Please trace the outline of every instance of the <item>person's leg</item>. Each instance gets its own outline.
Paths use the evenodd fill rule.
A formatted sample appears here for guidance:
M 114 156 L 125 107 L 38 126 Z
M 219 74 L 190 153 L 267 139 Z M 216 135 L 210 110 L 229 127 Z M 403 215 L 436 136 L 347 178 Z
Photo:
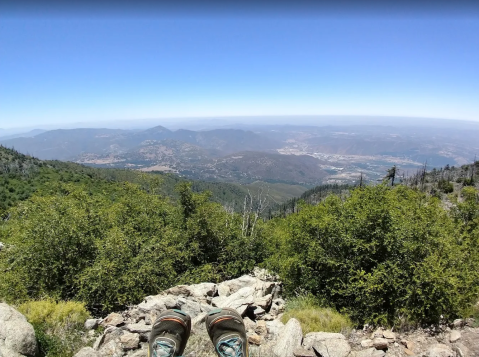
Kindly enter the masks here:
M 221 357 L 248 357 L 248 343 L 244 323 L 240 314 L 235 309 L 225 308 L 209 311 L 206 320 L 206 328 L 215 348 L 216 353 Z
M 189 315 L 182 311 L 178 310 L 167 310 L 160 314 L 154 323 L 151 331 L 149 340 L 148 357 L 172 357 L 181 356 L 183 353 L 191 331 L 191 319 Z

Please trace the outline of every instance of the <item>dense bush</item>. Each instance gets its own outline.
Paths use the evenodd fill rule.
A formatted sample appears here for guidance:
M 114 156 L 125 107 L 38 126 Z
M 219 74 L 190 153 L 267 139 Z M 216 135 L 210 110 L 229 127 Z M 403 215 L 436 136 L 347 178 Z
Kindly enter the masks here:
M 443 316 L 448 319 L 476 313 L 471 307 L 479 298 L 479 201 L 477 189 L 465 186 L 450 210 L 445 209 L 440 199 L 401 185 L 390 187 L 382 185 L 358 188 L 343 196 L 331 195 L 316 205 L 296 204 L 292 214 L 265 222 L 254 219 L 255 211 L 250 212 L 250 220 L 236 213 L 227 212 L 221 205 L 211 202 L 208 193 L 193 193 L 189 184 L 182 183 L 177 187 L 176 202 L 164 197 L 160 181 L 146 178 L 137 184 L 93 179 L 87 169 L 78 183 L 61 183 L 56 177 L 51 184 L 43 183 L 33 196 L 9 209 L 0 225 L 0 241 L 6 244 L 0 255 L 0 299 L 15 303 L 47 297 L 57 300 L 83 300 L 92 312 L 106 312 L 139 302 L 144 296 L 154 294 L 175 284 L 208 281 L 216 282 L 249 272 L 256 265 L 261 264 L 279 273 L 290 297 L 300 290 L 310 293 L 323 305 L 333 310 L 321 310 L 327 314 L 337 311 L 348 314 L 356 323 L 390 324 L 405 322 L 435 323 Z M 23 185 L 13 185 L 14 192 L 21 194 Z M 255 229 L 245 226 L 246 222 L 255 222 Z M 69 182 L 76 178 L 65 171 Z
M 312 293 L 327 304 L 347 313 L 359 323 L 390 324 L 403 320 L 415 322 L 437 322 L 441 316 L 450 319 L 461 315 L 466 307 L 477 301 L 479 292 L 479 260 L 478 237 L 477 221 L 478 203 L 470 197 L 461 205 L 451 214 L 444 210 L 439 200 L 402 186 L 391 188 L 381 185 L 373 187 L 358 188 L 344 201 L 335 196 L 331 196 L 317 206 L 304 205 L 298 214 L 274 222 L 270 228 L 271 244 L 273 254 L 266 265 L 279 272 L 289 292 L 300 288 Z
M 78 349 L 84 345 L 82 338 L 84 321 L 90 316 L 83 303 L 75 302 L 56 302 L 52 300 L 40 300 L 38 301 L 29 301 L 22 304 L 18 307 L 19 311 L 23 313 L 27 319 L 34 327 L 36 336 L 39 346 L 39 357 L 71 357 Z
M 188 184 L 180 186 L 180 199 L 177 205 L 156 194 L 147 192 L 133 183 L 105 185 L 105 192 L 92 194 L 87 187 L 75 185 L 62 185 L 60 193 L 42 196 L 38 195 L 12 209 L 10 219 L 1 232 L 1 240 L 8 246 L 0 255 L 0 297 L 9 301 L 18 301 L 41 298 L 45 296 L 63 300 L 79 299 L 86 302 L 90 309 L 108 311 L 133 303 L 139 302 L 144 296 L 156 293 L 180 282 L 215 281 L 239 275 L 248 271 L 262 258 L 253 237 L 242 237 L 240 229 L 241 221 L 239 215 L 227 213 L 219 204 L 209 202 L 207 194 L 193 194 Z

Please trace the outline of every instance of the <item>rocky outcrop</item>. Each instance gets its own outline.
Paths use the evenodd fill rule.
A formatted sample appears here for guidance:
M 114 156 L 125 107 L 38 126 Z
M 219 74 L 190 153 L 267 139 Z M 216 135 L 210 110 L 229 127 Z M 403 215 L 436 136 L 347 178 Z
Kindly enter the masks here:
M 25 356 L 34 357 L 38 351 L 37 343 L 33 327 L 22 314 L 12 307 L 4 303 L 0 303 L 0 356 L 9 357 L 18 357 Z
M 208 312 L 219 307 L 233 307 L 243 316 L 250 348 L 250 356 L 279 357 L 404 357 L 408 356 L 427 357 L 479 357 L 479 328 L 473 327 L 474 320 L 457 320 L 450 326 L 446 326 L 439 332 L 435 330 L 417 330 L 404 334 L 380 328 L 373 331 L 367 328 L 363 330 L 354 330 L 347 334 L 324 332 L 312 332 L 304 335 L 298 320 L 290 319 L 285 326 L 281 321 L 286 302 L 281 298 L 281 283 L 265 271 L 257 269 L 252 275 L 247 275 L 218 284 L 208 283 L 175 286 L 156 295 L 146 297 L 141 303 L 122 312 L 113 313 L 102 319 L 91 319 L 86 321 L 85 326 L 89 334 L 99 334 L 94 330 L 101 326 L 105 330 L 97 336 L 93 347 L 84 347 L 74 357 L 146 357 L 149 334 L 153 323 L 158 315 L 167 309 L 181 309 L 192 316 L 192 331 L 184 356 L 189 357 L 210 357 L 216 356 L 206 331 L 204 322 Z

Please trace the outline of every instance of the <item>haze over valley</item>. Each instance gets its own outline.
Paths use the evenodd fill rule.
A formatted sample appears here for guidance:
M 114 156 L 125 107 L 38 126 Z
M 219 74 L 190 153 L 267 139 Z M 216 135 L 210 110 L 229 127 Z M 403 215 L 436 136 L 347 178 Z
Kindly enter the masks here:
M 472 122 L 442 120 L 441 125 L 432 125 L 425 120 L 418 120 L 415 125 L 393 118 L 386 125 L 364 124 L 365 120 L 360 118 L 354 122 L 336 126 L 333 120 L 327 125 L 316 126 L 308 125 L 236 124 L 220 125 L 215 129 L 204 130 L 170 129 L 160 125 L 144 130 L 107 129 L 95 128 L 60 129 L 47 131 L 39 130 L 16 135 L 20 137 L 0 137 L 0 144 L 39 158 L 72 161 L 86 165 L 172 173 L 191 179 L 247 184 L 259 181 L 300 185 L 308 187 L 324 183 L 356 183 L 362 173 L 365 180 L 374 181 L 380 180 L 391 166 L 396 165 L 404 176 L 412 174 L 425 163 L 429 168 L 446 166 L 462 165 L 473 161 L 479 150 L 479 124 Z

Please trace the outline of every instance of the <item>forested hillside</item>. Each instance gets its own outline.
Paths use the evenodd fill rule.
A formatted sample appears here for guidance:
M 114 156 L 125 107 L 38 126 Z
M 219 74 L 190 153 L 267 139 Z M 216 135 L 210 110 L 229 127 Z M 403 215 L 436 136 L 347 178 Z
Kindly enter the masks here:
M 159 173 L 144 173 L 136 171 L 121 169 L 106 169 L 94 168 L 74 163 L 51 160 L 41 160 L 21 154 L 14 150 L 0 146 L 0 213 L 20 201 L 27 199 L 36 191 L 50 189 L 59 183 L 70 183 L 87 185 L 93 191 L 101 191 L 104 185 L 109 182 L 129 182 L 137 184 L 146 189 L 154 184 L 157 191 L 162 195 L 174 198 L 178 197 L 175 187 L 178 183 L 187 181 L 175 175 Z M 234 208 L 238 210 L 248 190 L 235 184 L 194 181 L 191 188 L 195 192 L 211 191 L 211 199 L 216 202 L 231 205 L 234 201 Z
M 341 186 L 317 189 L 306 196 L 289 215 L 263 220 L 260 216 L 264 207 L 261 195 L 249 195 L 238 213 L 210 200 L 208 192 L 194 193 L 190 183 L 180 181 L 176 188 L 176 199 L 163 195 L 165 180 L 156 180 L 159 176 L 144 176 L 126 171 L 102 171 L 60 162 L 45 162 L 22 156 L 10 150 L 2 150 L 2 193 L 8 200 L 0 227 L 0 276 L 0 299 L 15 303 L 38 299 L 72 300 L 84 302 L 93 313 L 100 314 L 139 302 L 144 296 L 154 294 L 176 284 L 223 280 L 249 272 L 255 266 L 262 266 L 280 274 L 287 295 L 310 294 L 324 306 L 332 307 L 351 317 L 356 324 L 396 325 L 433 323 L 477 314 L 476 302 L 479 298 L 479 193 L 476 187 L 455 183 L 453 192 L 424 190 L 402 184 L 393 186 L 389 180 L 374 186 L 345 187 Z

